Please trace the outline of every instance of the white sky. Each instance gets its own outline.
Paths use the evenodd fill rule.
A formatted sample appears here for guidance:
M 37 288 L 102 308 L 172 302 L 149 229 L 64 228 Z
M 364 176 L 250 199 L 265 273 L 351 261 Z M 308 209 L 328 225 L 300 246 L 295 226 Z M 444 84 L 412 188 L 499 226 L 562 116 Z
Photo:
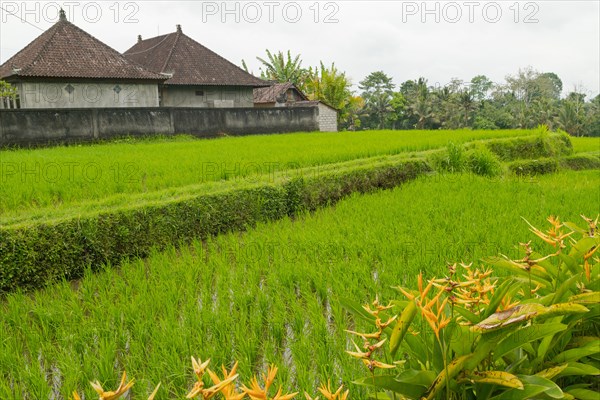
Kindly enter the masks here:
M 265 55 L 265 49 L 291 51 L 302 56 L 304 66 L 316 66 L 321 60 L 327 64 L 335 62 L 356 84 L 371 72 L 381 70 L 393 77 L 395 84 L 422 76 L 428 78 L 430 84 L 446 84 L 454 77 L 467 81 L 477 74 L 487 75 L 493 82 L 503 82 L 506 75 L 529 66 L 541 72 L 555 72 L 563 80 L 564 92 L 583 87 L 589 96 L 594 96 L 600 92 L 600 0 L 582 1 L 351 1 L 173 1 L 0 1 L 0 54 L 0 64 L 4 62 L 39 35 L 48 28 L 57 20 L 58 5 L 64 6 L 70 21 L 122 53 L 135 43 L 139 34 L 146 38 L 175 31 L 175 24 L 182 24 L 183 32 L 239 66 L 244 58 L 250 69 L 258 74 L 258 62 L 255 57 Z M 9 13 L 15 14 L 28 22 L 23 22 Z

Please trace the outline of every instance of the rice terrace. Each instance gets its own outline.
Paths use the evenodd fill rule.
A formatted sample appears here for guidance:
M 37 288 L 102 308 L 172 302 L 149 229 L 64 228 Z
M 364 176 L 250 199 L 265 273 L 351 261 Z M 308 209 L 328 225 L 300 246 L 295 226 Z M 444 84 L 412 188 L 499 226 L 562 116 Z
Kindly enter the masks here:
M 238 66 L 197 41 L 198 37 L 231 53 L 223 31 L 229 15 L 243 6 L 222 13 L 225 2 L 107 3 L 95 23 L 56 3 L 56 17 L 49 18 L 43 1 L 41 22 L 31 21 L 19 3 L 1 2 L 3 30 L 33 29 L 14 43 L 1 42 L 0 71 L 0 400 L 159 400 L 163 399 L 286 400 L 414 399 L 443 400 L 600 399 L 600 94 L 569 86 L 577 72 L 539 56 L 543 72 L 528 66 L 496 83 L 484 75 L 440 85 L 423 77 L 403 81 L 378 69 L 355 81 L 337 63 L 320 61 L 310 68 L 292 51 L 270 51 Z M 349 31 L 391 41 L 388 55 L 357 54 L 347 71 L 361 71 L 363 61 L 388 67 L 398 40 L 373 25 L 365 32 L 361 21 L 384 21 L 390 30 L 392 10 L 400 11 L 406 32 L 421 38 L 420 29 L 457 34 L 446 25 L 427 25 L 427 13 L 447 9 L 447 1 L 427 11 L 414 28 L 410 21 L 426 3 L 382 2 L 379 13 L 360 2 L 283 3 L 299 6 L 310 21 L 261 23 L 261 41 L 290 40 L 283 32 L 293 32 L 308 64 L 322 54 L 347 61 L 335 35 L 353 41 L 353 51 L 369 49 Z M 521 28 L 524 38 L 541 27 L 547 15 L 567 15 L 559 2 L 503 4 L 493 2 L 517 25 L 525 18 L 540 18 L 540 25 Z M 405 42 L 407 58 L 393 61 L 397 74 L 408 75 L 413 62 L 430 74 L 473 68 L 470 62 L 447 58 L 447 70 L 409 54 L 413 45 Z M 244 20 L 234 27 L 244 33 L 233 54 L 245 54 L 257 32 Z M 157 23 L 156 14 L 169 21 L 176 14 L 186 23 L 165 34 L 144 27 Z M 573 64 L 598 42 L 581 22 L 582 47 L 573 47 Z M 491 75 L 500 61 L 471 33 L 472 39 Z M 114 50 L 133 27 L 141 32 L 128 46 Z M 355 23 L 324 26 L 322 20 L 345 16 Z M 477 28 L 511 32 L 502 21 L 492 29 L 485 19 Z M 124 11 L 140 18 L 137 24 L 120 23 Z M 581 19 L 599 9 L 590 3 L 579 10 Z

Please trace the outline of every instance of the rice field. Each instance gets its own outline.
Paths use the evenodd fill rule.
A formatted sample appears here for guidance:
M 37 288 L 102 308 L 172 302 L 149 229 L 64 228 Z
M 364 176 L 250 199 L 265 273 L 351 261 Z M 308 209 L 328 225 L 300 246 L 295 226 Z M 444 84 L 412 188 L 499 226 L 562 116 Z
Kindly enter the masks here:
M 256 175 L 267 175 L 275 172 L 381 155 L 389 155 L 428 150 L 445 146 L 449 142 L 462 143 L 478 139 L 521 136 L 534 134 L 536 130 L 480 131 L 457 130 L 453 131 L 373 131 L 330 133 L 303 133 L 280 135 L 237 137 L 226 137 L 213 140 L 199 140 L 186 136 L 156 139 L 133 139 L 101 144 L 36 149 L 0 150 L 0 215 L 46 208 L 64 208 L 76 203 L 84 203 L 118 195 L 151 193 L 156 191 Z
M 600 152 L 600 137 L 570 137 L 571 141 L 573 145 L 573 149 L 575 153 L 588 152 Z
M 333 384 L 343 383 L 351 389 L 351 398 L 364 398 L 368 395 L 350 381 L 365 374 L 364 366 L 343 352 L 351 347 L 346 329 L 354 325 L 339 303 L 345 296 L 365 303 L 377 295 L 384 301 L 392 295 L 391 285 L 411 285 L 420 270 L 428 276 L 443 274 L 447 262 L 474 260 L 501 252 L 516 257 L 516 244 L 533 238 L 521 217 L 540 227 L 548 215 L 559 215 L 562 220 L 579 221 L 579 214 L 594 216 L 600 213 L 600 176 L 597 171 L 568 172 L 542 177 L 486 179 L 469 175 L 443 175 L 421 178 L 390 191 L 349 198 L 332 207 L 311 214 L 259 226 L 247 232 L 225 235 L 177 249 L 173 248 L 143 260 L 130 260 L 117 269 L 107 267 L 104 271 L 29 294 L 17 293 L 8 295 L 0 302 L 0 399 L 33 399 L 66 398 L 77 388 L 88 400 L 96 397 L 87 381 L 97 379 L 106 386 L 115 387 L 123 368 L 137 381 L 131 398 L 146 398 L 158 382 L 163 382 L 156 399 L 183 398 L 194 382 L 189 356 L 212 358 L 214 366 L 240 360 L 240 373 L 246 384 L 253 373 L 264 372 L 268 363 L 276 363 L 280 368 L 278 379 L 285 389 L 303 389 L 314 395 L 319 384 L 330 378 Z

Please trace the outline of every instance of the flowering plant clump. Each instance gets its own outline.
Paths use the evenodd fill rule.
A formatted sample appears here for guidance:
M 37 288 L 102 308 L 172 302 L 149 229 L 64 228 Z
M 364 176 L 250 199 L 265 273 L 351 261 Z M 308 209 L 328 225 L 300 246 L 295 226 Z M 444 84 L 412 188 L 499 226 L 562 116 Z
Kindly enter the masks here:
M 545 232 L 530 225 L 531 232 L 552 249 L 545 255 L 537 251 L 531 241 L 519 244 L 525 255 L 516 260 L 501 256 L 484 259 L 486 266 L 475 267 L 471 264 L 451 264 L 446 277 L 426 280 L 419 274 L 416 291 L 401 287 L 397 288 L 402 297 L 386 306 L 380 306 L 377 298 L 372 306 L 362 306 L 346 301 L 347 308 L 375 325 L 377 331 L 373 333 L 349 332 L 365 340 L 362 349 L 355 344 L 356 351 L 347 351 L 351 356 L 360 359 L 368 368 L 369 376 L 354 382 L 375 388 L 378 392 L 377 397 L 411 399 L 462 399 L 597 398 L 600 369 L 600 271 L 598 221 L 582 216 L 588 227 L 584 227 L 552 217 L 548 218 L 550 226 Z M 496 269 L 508 272 L 508 277 L 495 276 Z
M 242 384 L 240 392 L 236 386 L 238 362 L 237 361 L 229 372 L 223 365 L 221 369 L 223 379 L 209 368 L 210 359 L 203 362 L 199 359 L 191 358 L 193 369 L 197 379 L 186 398 L 191 399 L 203 399 L 220 398 L 226 400 L 239 400 L 247 398 L 254 400 L 291 400 L 297 396 L 299 392 L 284 394 L 281 385 L 273 395 L 270 390 L 276 378 L 278 368 L 273 365 L 269 366 L 267 373 L 263 375 L 263 385 L 260 384 L 258 378 L 254 375 L 248 387 Z M 105 391 L 99 382 L 95 381 L 90 383 L 99 396 L 99 400 L 116 400 L 126 397 L 128 390 L 135 384 L 134 379 L 126 383 L 127 376 L 124 371 L 119 387 L 114 391 Z M 343 391 L 343 384 L 333 393 L 330 382 L 327 385 L 323 384 L 318 390 L 326 400 L 348 400 L 349 390 Z M 153 400 L 160 388 L 160 382 L 148 398 L 148 400 Z M 207 373 L 213 385 L 206 387 L 204 378 Z M 73 391 L 73 400 L 81 400 L 78 391 Z M 319 400 L 318 396 L 313 398 L 305 392 L 306 400 Z

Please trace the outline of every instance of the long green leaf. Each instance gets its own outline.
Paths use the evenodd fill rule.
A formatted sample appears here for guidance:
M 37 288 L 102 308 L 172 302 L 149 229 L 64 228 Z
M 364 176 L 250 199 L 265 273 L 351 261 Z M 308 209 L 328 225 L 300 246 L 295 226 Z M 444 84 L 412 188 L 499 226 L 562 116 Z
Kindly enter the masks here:
M 375 375 L 356 380 L 352 383 L 363 386 L 368 386 L 393 392 L 412 399 L 419 399 L 427 389 L 420 385 L 416 385 L 400 382 L 392 375 Z
M 569 291 L 574 292 L 576 289 L 575 283 L 581 279 L 582 274 L 577 274 L 572 276 L 563 282 L 561 284 L 557 289 L 552 299 L 551 304 L 560 303 L 563 299 L 564 295 L 568 293 Z
M 417 307 L 414 301 L 410 301 L 404 309 L 400 315 L 393 329 L 392 333 L 390 337 L 390 353 L 392 357 L 395 355 L 410 326 L 416 315 L 417 311 Z
M 522 346 L 526 343 L 534 341 L 567 329 L 567 325 L 560 323 L 546 323 L 544 324 L 534 324 L 522 327 L 514 331 L 506 338 L 500 342 L 498 346 L 494 350 L 494 359 L 497 360 L 506 354 Z
M 570 362 L 579 360 L 584 357 L 599 353 L 600 353 L 600 342 L 591 342 L 582 347 L 567 350 L 557 355 L 552 361 L 552 363 L 558 364 L 566 362 Z
M 592 365 L 576 362 L 569 362 L 566 367 L 556 376 L 560 377 L 567 376 L 590 376 L 588 375 L 595 376 L 600 375 L 600 369 Z
M 436 374 L 432 371 L 418 370 L 411 369 L 401 372 L 396 378 L 396 380 L 403 383 L 407 383 L 413 385 L 423 386 L 425 389 L 431 386 L 436 378 Z
M 566 392 L 567 393 L 580 400 L 598 400 L 599 396 L 597 391 L 593 391 L 586 389 L 580 388 L 576 388 L 578 389 L 573 389 Z
M 560 387 L 553 382 L 545 378 L 533 375 L 516 375 L 524 385 L 524 389 L 510 389 L 492 398 L 491 400 L 520 400 L 531 399 L 543 393 L 545 398 L 546 397 L 561 399 L 565 396 Z
M 344 308 L 353 314 L 365 320 L 370 322 L 375 321 L 375 317 L 367 312 L 362 306 L 361 304 L 351 299 L 347 298 L 341 298 L 340 303 Z

